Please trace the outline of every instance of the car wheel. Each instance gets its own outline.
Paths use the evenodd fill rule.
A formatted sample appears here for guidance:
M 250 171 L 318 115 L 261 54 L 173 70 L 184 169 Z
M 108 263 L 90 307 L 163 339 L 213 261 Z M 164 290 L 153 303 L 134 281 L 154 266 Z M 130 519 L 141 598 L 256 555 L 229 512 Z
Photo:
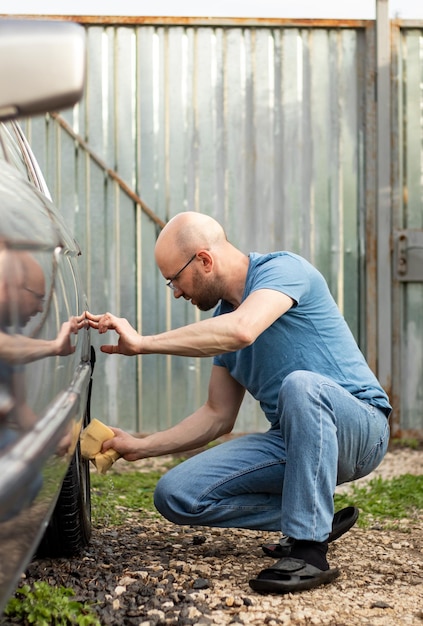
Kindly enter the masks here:
M 81 457 L 79 441 L 66 475 L 53 513 L 44 535 L 36 552 L 36 557 L 50 557 L 71 556 L 80 552 L 89 542 L 91 534 L 91 507 L 89 462 Z

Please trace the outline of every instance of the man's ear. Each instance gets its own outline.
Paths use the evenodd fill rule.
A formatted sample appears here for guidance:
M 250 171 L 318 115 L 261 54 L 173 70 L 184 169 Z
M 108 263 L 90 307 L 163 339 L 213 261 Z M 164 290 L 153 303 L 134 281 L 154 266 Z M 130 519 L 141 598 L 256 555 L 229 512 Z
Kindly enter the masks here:
M 197 253 L 197 257 L 200 258 L 202 266 L 206 274 L 212 271 L 214 263 L 213 257 L 208 250 L 201 250 Z

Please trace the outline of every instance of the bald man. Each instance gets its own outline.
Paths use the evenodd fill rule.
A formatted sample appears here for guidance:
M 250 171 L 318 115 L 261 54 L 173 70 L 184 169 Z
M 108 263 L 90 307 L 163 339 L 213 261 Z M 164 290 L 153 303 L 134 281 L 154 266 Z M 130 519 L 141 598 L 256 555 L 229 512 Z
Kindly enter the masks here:
M 23 364 L 50 356 L 66 356 L 75 352 L 71 342 L 71 334 L 76 333 L 83 325 L 82 318 L 72 318 L 63 324 L 56 338 L 51 340 L 35 339 L 19 334 L 11 334 L 7 327 L 24 327 L 34 316 L 43 311 L 45 296 L 45 278 L 43 269 L 34 256 L 28 252 L 3 249 L 0 253 L 0 358 L 10 364 Z
M 330 568 L 327 559 L 328 542 L 333 540 L 334 493 L 336 485 L 367 475 L 382 461 L 388 446 L 390 405 L 388 397 L 367 365 L 321 274 L 303 258 L 288 251 L 246 255 L 229 242 L 221 225 L 206 215 L 188 212 L 176 215 L 162 230 L 155 247 L 156 262 L 175 298 L 184 298 L 203 311 L 215 308 L 214 317 L 152 336 L 140 336 L 126 320 L 108 313 L 101 315 L 87 314 L 91 326 L 101 333 L 112 330 L 118 334 L 118 344 L 102 345 L 102 352 L 113 354 L 165 354 L 195 357 L 214 357 L 206 403 L 177 425 L 141 439 L 114 428 L 115 437 L 103 444 L 103 451 L 113 448 L 128 461 L 196 449 L 232 431 L 246 390 L 259 401 L 269 425 L 267 432 L 242 436 L 202 452 L 172 469 L 159 480 L 155 492 L 155 506 L 166 518 L 178 524 L 219 526 L 281 531 L 282 538 L 274 554 L 282 557 L 271 567 L 264 569 L 249 585 L 259 593 L 283 593 L 302 590 L 329 583 L 340 574 L 338 568 Z

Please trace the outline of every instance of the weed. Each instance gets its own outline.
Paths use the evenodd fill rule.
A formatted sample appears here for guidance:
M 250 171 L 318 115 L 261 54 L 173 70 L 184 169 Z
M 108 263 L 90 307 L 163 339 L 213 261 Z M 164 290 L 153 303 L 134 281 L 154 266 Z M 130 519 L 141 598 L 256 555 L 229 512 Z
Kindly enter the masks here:
M 366 486 L 351 485 L 347 493 L 336 494 L 335 503 L 336 509 L 351 505 L 357 506 L 360 510 L 359 526 L 367 527 L 377 518 L 382 521 L 397 520 L 412 516 L 414 511 L 423 509 L 423 476 L 417 476 L 405 474 L 388 480 L 377 477 L 370 480 Z
M 11 598 L 5 610 L 7 617 L 18 619 L 22 626 L 34 624 L 38 626 L 68 626 L 72 625 L 83 626 L 100 626 L 100 622 L 87 603 L 81 603 L 71 599 L 75 595 L 73 589 L 62 587 L 52 587 L 47 582 L 35 582 L 32 589 L 29 585 L 24 585 L 16 591 L 15 597 Z
M 144 512 L 156 512 L 153 501 L 153 495 L 155 487 L 161 475 L 157 470 L 146 473 L 138 473 L 130 472 L 122 474 L 111 474 L 106 477 L 96 474 L 92 474 L 91 479 L 92 518 L 94 526 L 101 526 L 120 525 L 126 520 L 128 510 L 138 512 L 141 518 Z

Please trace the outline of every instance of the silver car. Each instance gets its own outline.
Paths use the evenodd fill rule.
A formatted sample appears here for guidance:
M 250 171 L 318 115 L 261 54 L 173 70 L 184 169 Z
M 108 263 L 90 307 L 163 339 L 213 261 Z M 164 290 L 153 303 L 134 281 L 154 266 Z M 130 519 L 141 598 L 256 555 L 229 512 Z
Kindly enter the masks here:
M 89 542 L 91 527 L 89 467 L 79 451 L 79 433 L 88 422 L 92 371 L 94 360 L 84 316 L 87 305 L 78 267 L 78 258 L 81 252 L 51 200 L 47 187 L 26 139 L 14 118 L 71 106 L 82 96 L 85 72 L 85 38 L 83 29 L 75 24 L 55 22 L 0 20 L 0 119 L 8 120 L 0 122 L 0 614 L 34 553 L 53 556 L 74 555 Z

